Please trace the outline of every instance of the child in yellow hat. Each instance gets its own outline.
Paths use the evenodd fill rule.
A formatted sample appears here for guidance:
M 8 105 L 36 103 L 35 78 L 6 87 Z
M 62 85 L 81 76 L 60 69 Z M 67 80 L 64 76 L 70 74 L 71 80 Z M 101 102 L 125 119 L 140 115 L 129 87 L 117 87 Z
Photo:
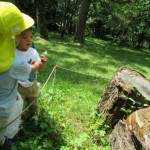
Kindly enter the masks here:
M 38 71 L 36 70 L 41 69 L 45 66 L 45 62 L 41 61 L 37 61 L 34 65 L 30 65 L 23 59 L 17 56 L 17 54 L 15 57 L 16 48 L 15 41 L 16 35 L 18 35 L 23 31 L 29 28 L 34 24 L 34 20 L 30 17 L 28 15 L 22 14 L 18 8 L 13 4 L 9 2 L 0 2 L 0 145 L 2 146 L 6 143 L 11 143 L 7 141 L 11 139 L 5 137 L 5 135 L 9 121 L 10 116 L 13 111 L 15 102 L 16 102 L 17 93 L 18 85 L 18 80 L 23 81 L 27 80 L 31 71 Z M 3 147 L 0 147 L 0 149 L 3 149 Z

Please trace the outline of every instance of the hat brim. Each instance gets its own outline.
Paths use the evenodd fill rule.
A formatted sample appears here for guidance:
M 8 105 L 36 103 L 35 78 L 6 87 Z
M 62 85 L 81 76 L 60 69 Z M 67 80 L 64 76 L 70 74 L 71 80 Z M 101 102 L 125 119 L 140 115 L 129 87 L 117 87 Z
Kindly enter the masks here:
M 6 38 L 0 38 L 0 55 L 1 53 L 0 58 L 0 73 L 4 72 L 10 69 L 13 64 L 15 57 L 16 47 L 15 42 L 15 38 L 8 37 Z M 34 20 L 29 16 L 23 13 L 22 12 L 23 18 L 23 22 L 20 27 L 20 32 L 21 32 L 33 26 L 34 24 Z
M 21 32 L 33 26 L 34 24 L 34 20 L 29 16 L 23 13 L 22 14 L 24 19 L 24 23 L 22 27 L 21 28 Z

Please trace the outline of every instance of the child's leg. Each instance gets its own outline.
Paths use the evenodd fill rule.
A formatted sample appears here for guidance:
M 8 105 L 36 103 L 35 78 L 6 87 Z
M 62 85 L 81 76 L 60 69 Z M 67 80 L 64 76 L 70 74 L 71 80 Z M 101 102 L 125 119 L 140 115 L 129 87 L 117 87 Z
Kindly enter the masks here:
M 28 89 L 24 87 L 20 84 L 18 84 L 18 91 L 24 101 L 26 98 L 26 94 L 28 91 L 26 90 Z
M 39 116 L 40 111 L 39 110 L 38 99 L 34 97 L 31 97 L 27 99 L 27 103 L 29 104 L 33 103 L 32 104 L 29 109 L 29 110 L 31 117 L 35 117 L 38 118 Z
M 28 104 L 31 104 L 32 102 L 32 104 L 29 109 L 29 110 L 33 115 L 31 116 L 36 117 L 38 117 L 40 112 L 39 109 L 38 101 L 39 91 L 39 86 L 37 85 L 37 81 L 35 81 L 31 87 L 30 87 L 28 92 L 29 96 L 27 99 L 26 98 Z
M 28 87 L 24 87 L 21 85 L 19 85 L 18 90 L 18 91 L 21 95 L 23 100 L 24 100 L 28 103 L 26 104 L 29 105 L 32 103 L 32 104 L 29 108 L 27 112 L 26 111 L 24 115 L 23 115 L 25 119 L 33 117 L 36 118 L 40 117 L 39 116 L 39 109 L 38 102 L 39 90 L 39 86 L 37 85 L 37 81 L 33 81 L 35 82 L 31 85 L 33 86 Z

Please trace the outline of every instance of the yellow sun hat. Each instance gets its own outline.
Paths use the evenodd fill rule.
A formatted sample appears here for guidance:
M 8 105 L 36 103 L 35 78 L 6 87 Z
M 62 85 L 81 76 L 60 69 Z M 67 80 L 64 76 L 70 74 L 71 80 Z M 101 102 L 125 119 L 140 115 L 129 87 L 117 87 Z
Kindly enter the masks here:
M 13 64 L 15 57 L 16 46 L 15 45 L 15 36 L 19 34 L 23 31 L 29 28 L 34 25 L 34 20 L 29 16 L 20 12 L 20 10 L 13 4 L 9 2 L 0 2 L 0 73 L 4 72 L 11 68 L 11 67 Z

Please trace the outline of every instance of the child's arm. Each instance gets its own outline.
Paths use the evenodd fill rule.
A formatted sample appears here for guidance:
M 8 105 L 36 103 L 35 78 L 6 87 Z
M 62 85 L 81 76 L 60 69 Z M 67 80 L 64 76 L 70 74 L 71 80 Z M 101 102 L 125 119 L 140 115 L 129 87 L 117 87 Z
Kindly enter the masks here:
M 40 57 L 41 61 L 37 61 L 33 64 L 31 65 L 32 71 L 33 72 L 40 70 L 44 68 L 47 62 L 47 59 L 45 55 L 41 55 Z

